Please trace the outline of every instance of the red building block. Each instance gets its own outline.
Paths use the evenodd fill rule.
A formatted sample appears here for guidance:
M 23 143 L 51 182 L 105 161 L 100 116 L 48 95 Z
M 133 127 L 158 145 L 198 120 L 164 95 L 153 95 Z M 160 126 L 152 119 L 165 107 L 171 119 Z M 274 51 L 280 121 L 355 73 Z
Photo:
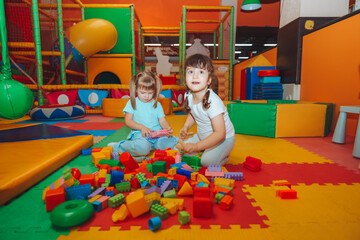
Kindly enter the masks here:
M 95 175 L 93 174 L 88 174 L 84 175 L 81 175 L 80 180 L 79 178 L 80 185 L 90 184 L 93 187 L 95 187 L 96 183 L 95 179 Z
M 51 211 L 58 205 L 64 202 L 65 202 L 65 189 L 61 187 L 60 188 L 48 190 L 46 193 L 45 200 L 46 207 L 46 211 Z
M 212 215 L 212 204 L 210 196 L 210 189 L 205 187 L 195 187 L 194 190 L 193 210 L 193 215 L 194 217 L 203 218 L 210 218 Z
M 187 177 L 183 175 L 175 174 L 173 177 L 174 180 L 178 180 L 178 184 L 179 190 L 183 185 L 186 180 L 187 182 Z
M 243 163 L 243 167 L 248 169 L 252 171 L 260 171 L 261 169 L 262 161 L 259 159 L 249 156 L 247 156 L 245 162 Z
M 281 190 L 279 191 L 279 195 L 281 199 L 297 199 L 297 191 L 292 189 L 288 189 L 290 190 Z
M 141 187 L 140 183 L 137 178 L 135 178 L 129 181 L 132 187 L 132 188 L 137 189 Z
M 132 171 L 136 169 L 140 167 L 139 166 L 138 164 L 130 154 L 131 153 L 125 152 L 121 154 L 119 158 L 120 162 L 126 167 L 124 168 L 130 169 L 128 170 Z
M 220 208 L 224 210 L 229 210 L 233 204 L 233 197 L 229 196 L 230 195 L 226 195 L 221 199 L 220 204 Z

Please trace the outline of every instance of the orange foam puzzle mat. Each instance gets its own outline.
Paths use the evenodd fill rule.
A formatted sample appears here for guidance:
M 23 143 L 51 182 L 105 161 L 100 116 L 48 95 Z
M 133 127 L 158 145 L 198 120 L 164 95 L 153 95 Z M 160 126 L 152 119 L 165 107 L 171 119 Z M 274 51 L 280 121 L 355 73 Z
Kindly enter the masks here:
M 178 221 L 178 214 L 172 215 L 167 219 L 162 221 L 162 227 L 156 232 L 150 231 L 146 221 L 153 216 L 147 213 L 137 218 L 129 218 L 119 223 L 112 223 L 111 216 L 115 209 L 108 208 L 96 213 L 86 222 L 78 226 L 70 228 L 61 228 L 52 225 L 49 219 L 50 213 L 46 212 L 44 203 L 41 198 L 43 190 L 62 175 L 62 171 L 67 168 L 76 167 L 84 174 L 91 173 L 97 170 L 93 165 L 89 156 L 79 156 L 70 161 L 21 195 L 0 208 L 0 221 L 4 223 L 0 227 L 0 239 L 9 239 L 31 238 L 38 239 L 141 239 L 225 239 L 229 238 L 244 239 L 353 239 L 360 239 L 360 172 L 358 168 L 359 160 L 352 157 L 353 138 L 347 139 L 347 144 L 339 145 L 331 142 L 331 137 L 295 138 L 269 138 L 236 134 L 235 146 L 225 167 L 228 172 L 243 172 L 244 181 L 236 181 L 233 193 L 234 203 L 230 210 L 223 210 L 213 202 L 213 214 L 211 218 L 193 218 L 192 213 L 192 196 L 180 197 L 184 199 L 184 210 L 189 211 L 191 217 L 189 225 L 181 225 Z M 89 127 L 100 122 L 107 126 L 114 124 L 118 129 L 92 147 L 103 147 L 109 143 L 126 137 L 130 130 L 120 124 L 123 118 L 109 118 L 94 116 L 85 120 Z M 292 184 L 291 188 L 297 191 L 297 199 L 280 199 L 277 195 L 273 180 L 287 180 Z M 248 155 L 262 160 L 262 171 L 256 172 L 243 168 L 242 164 Z M 183 115 L 167 115 L 167 119 L 177 135 L 187 117 Z M 84 127 L 79 124 L 55 123 L 74 130 L 78 127 L 84 131 Z M 144 170 L 148 177 L 152 176 Z M 31 201 L 31 208 L 27 207 Z M 190 130 L 196 132 L 195 128 Z

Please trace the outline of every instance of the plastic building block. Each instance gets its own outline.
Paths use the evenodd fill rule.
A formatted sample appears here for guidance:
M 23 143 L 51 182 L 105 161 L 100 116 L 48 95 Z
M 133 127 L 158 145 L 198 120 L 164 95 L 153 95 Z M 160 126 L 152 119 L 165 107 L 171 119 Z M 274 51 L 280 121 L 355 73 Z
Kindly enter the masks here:
M 111 197 L 107 196 L 101 196 L 101 197 L 97 199 L 97 200 L 92 203 L 94 207 L 94 211 L 97 212 L 99 212 L 105 209 L 106 207 L 107 209 L 108 203 L 107 205 L 108 201 L 108 199 Z
M 125 196 L 121 193 L 118 194 L 112 197 L 108 200 L 108 206 L 112 208 L 117 208 L 115 207 L 119 206 L 125 202 Z
M 201 159 L 198 157 L 194 156 L 182 155 L 182 162 L 186 163 L 191 166 L 199 166 L 200 168 L 201 164 Z
M 158 217 L 156 217 L 149 219 L 148 224 L 150 230 L 152 231 L 156 231 L 161 228 L 161 218 L 157 216 Z
M 179 215 L 178 219 L 181 225 L 185 225 L 189 223 L 190 221 L 190 214 L 186 211 L 179 211 Z
M 232 196 L 233 194 L 233 188 L 221 185 L 217 186 L 215 186 L 213 191 L 216 196 L 216 193 L 221 192 L 222 192 L 228 195 Z
M 153 176 L 157 175 L 159 172 L 164 173 L 166 173 L 166 161 L 157 161 L 152 164 L 152 170 Z
M 177 174 L 176 174 L 173 176 L 174 180 L 178 180 L 178 186 L 180 189 L 187 180 L 188 180 L 186 176 Z
M 130 154 L 131 153 L 125 152 L 120 155 L 119 159 L 121 163 L 122 164 L 128 169 L 131 171 L 135 170 L 135 169 L 139 168 L 139 165 Z
M 163 129 L 161 130 L 156 131 L 152 132 L 151 132 L 150 136 L 147 138 L 151 139 L 154 139 L 162 137 L 168 136 L 169 132 L 167 129 Z
M 225 210 L 229 210 L 233 204 L 233 197 L 229 196 L 230 195 L 226 195 L 221 199 L 220 204 L 221 209 Z
M 197 181 L 199 182 L 203 182 L 209 184 L 210 183 L 208 179 L 203 175 L 202 174 L 198 174 L 197 177 Z
M 210 218 L 212 215 L 212 205 L 210 197 L 210 190 L 209 188 L 201 187 L 195 187 L 194 190 L 193 210 L 193 216 L 199 218 Z
M 175 163 L 180 163 L 182 160 L 182 156 L 180 152 L 177 152 L 175 156 Z
M 114 171 L 112 170 L 110 171 L 111 177 L 110 183 L 113 184 L 120 183 L 121 179 L 122 181 L 124 177 L 124 173 L 121 171 Z
M 99 152 L 103 149 L 101 148 L 92 148 L 91 151 L 92 149 L 92 153 L 97 152 Z
M 89 199 L 97 195 L 105 195 L 106 189 L 105 187 L 101 187 L 97 189 L 90 194 L 88 196 Z M 91 186 L 89 186 L 90 188 L 90 192 L 91 190 Z M 88 183 L 87 185 L 83 185 L 85 186 L 89 185 Z
M 186 176 L 188 179 L 191 179 L 191 173 L 194 172 L 186 169 L 181 168 L 177 170 L 177 174 Z
M 215 202 L 216 204 L 220 204 L 221 200 L 225 195 L 225 194 L 220 192 L 216 194 L 215 197 Z
M 205 176 L 208 177 L 224 177 L 225 173 L 221 170 L 222 171 L 209 171 L 209 167 L 205 172 Z
M 136 173 L 136 178 L 137 178 L 140 184 L 144 181 L 146 181 L 145 177 L 143 173 L 138 173 L 137 175 Z
M 79 180 L 80 184 L 82 185 L 89 184 L 93 187 L 95 187 L 95 175 L 93 174 L 87 174 L 85 175 L 81 175 L 80 179 Z
M 151 215 L 160 217 L 163 220 L 168 218 L 169 216 L 168 212 L 166 208 L 158 204 L 153 204 L 150 209 Z
M 221 172 L 224 170 L 222 170 L 220 165 L 209 165 L 207 170 L 211 172 Z
M 174 188 L 178 188 L 178 180 L 170 179 L 172 180 L 170 180 L 166 178 L 157 178 L 157 180 L 156 185 L 160 187 L 165 181 L 171 181 L 171 186 Z
M 281 199 L 297 199 L 297 191 L 292 189 L 287 189 L 289 190 L 281 190 L 279 191 L 279 195 Z
M 164 206 L 165 205 L 169 203 L 173 203 L 177 206 L 177 210 L 183 210 L 184 204 L 184 199 L 176 198 L 161 198 L 160 203 L 160 204 Z
M 127 217 L 129 214 L 129 212 L 126 206 L 126 204 L 122 204 L 119 208 L 118 210 L 114 211 L 114 213 L 112 215 L 112 220 L 114 223 L 120 221 L 124 221 Z
M 150 187 L 151 186 L 149 182 L 147 181 L 141 181 L 143 182 L 139 185 L 143 188 L 144 187 Z
M 214 178 L 214 185 L 217 186 L 221 185 L 231 187 L 233 188 L 235 184 L 235 180 L 231 179 L 219 178 Z
M 67 200 L 71 200 L 78 199 L 78 196 L 82 196 L 86 200 L 91 193 L 91 185 L 89 184 L 84 184 L 86 185 L 82 185 L 69 187 L 65 189 L 66 193 L 66 198 Z
M 114 160 L 119 161 L 119 156 L 118 152 L 112 152 L 111 154 L 111 158 Z
M 145 199 L 149 206 L 151 206 L 155 203 L 160 203 L 161 198 L 161 194 L 157 192 L 153 192 L 151 193 L 145 194 Z
M 102 159 L 97 163 L 101 165 L 105 164 L 111 166 L 109 167 L 120 166 L 120 162 L 115 160 L 107 159 Z
M 260 171 L 261 169 L 262 161 L 259 159 L 249 156 L 247 156 L 244 163 L 243 162 L 243 167 L 246 168 L 251 171 Z
M 46 207 L 46 211 L 52 211 L 55 207 L 64 202 L 65 202 L 65 192 L 64 188 L 56 188 L 58 189 L 53 189 L 49 190 L 46 192 L 45 201 Z
M 92 149 L 90 148 L 88 149 L 82 149 L 81 152 L 82 155 L 91 155 L 92 151 Z
M 132 188 L 137 189 L 141 187 L 140 184 L 140 183 L 137 178 L 135 178 L 129 181 L 131 185 Z
M 115 184 L 116 192 L 120 193 L 125 192 L 129 192 L 131 190 L 131 186 L 130 182 L 121 182 L 123 183 L 119 183 Z
M 171 215 L 174 215 L 177 211 L 178 210 L 177 205 L 173 202 L 169 202 L 164 205 L 164 206 Z
M 98 165 L 100 160 L 105 159 L 106 159 L 106 157 L 104 153 L 98 152 L 92 152 L 91 155 L 91 159 L 93 164 L 96 166 Z
M 163 193 L 163 196 L 166 198 L 176 198 L 177 196 L 176 197 L 176 192 L 174 188 L 170 189 L 172 190 L 168 190 Z
M 236 181 L 242 181 L 243 179 L 243 173 L 241 172 L 225 172 L 224 174 L 224 178 L 229 179 L 234 179 Z
M 105 159 L 111 159 L 111 154 L 113 150 L 112 151 L 112 147 L 103 147 L 100 152 L 104 154 L 105 155 Z
M 172 188 L 172 184 L 170 180 L 166 180 L 166 182 L 165 180 L 161 186 L 160 185 L 161 190 L 161 194 L 162 194 L 166 191 Z
M 168 174 L 171 176 L 174 176 L 175 175 L 177 170 L 175 169 L 177 168 L 171 168 L 168 170 Z
M 94 202 L 98 199 L 102 197 L 102 195 L 97 195 L 89 199 L 88 200 L 89 203 L 93 203 Z
M 189 195 L 193 195 L 193 190 L 189 183 L 189 182 L 186 181 L 183 185 L 178 192 L 178 195 L 182 196 Z
M 275 186 L 286 186 L 290 188 L 291 188 L 291 183 L 286 180 L 274 180 L 273 183 Z
M 134 218 L 139 216 L 149 211 L 149 207 L 145 199 L 145 198 L 144 194 L 142 190 L 139 189 L 135 191 L 127 196 L 126 199 L 127 206 L 130 213 Z

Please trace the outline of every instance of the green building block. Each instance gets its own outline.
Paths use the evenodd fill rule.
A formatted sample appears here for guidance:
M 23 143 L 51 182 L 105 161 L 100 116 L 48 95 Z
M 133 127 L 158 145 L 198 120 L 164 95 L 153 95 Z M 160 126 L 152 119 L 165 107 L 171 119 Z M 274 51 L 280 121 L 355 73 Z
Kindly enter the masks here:
M 150 211 L 152 213 L 150 214 L 154 216 L 158 216 L 162 219 L 161 220 L 167 219 L 169 215 L 167 209 L 159 204 L 155 204 L 157 203 L 153 204 L 152 205 Z
M 124 183 L 119 183 L 115 184 L 116 192 L 120 193 L 123 192 L 127 192 L 131 190 L 131 186 L 130 182 L 122 182 Z
M 106 164 L 112 167 L 116 166 L 120 166 L 120 161 L 115 160 L 101 159 L 99 162 L 100 165 L 105 164 Z
M 112 208 L 117 208 L 115 207 L 119 206 L 125 202 L 125 196 L 121 193 L 118 194 L 108 199 L 108 206 Z
M 195 166 L 200 167 L 201 165 L 201 160 L 200 158 L 196 156 L 192 156 L 182 155 L 182 162 L 184 162 L 188 164 L 190 166 Z
M 179 211 L 179 217 L 178 219 L 181 224 L 184 225 L 188 224 L 190 221 L 190 214 L 186 211 Z
M 166 162 L 164 161 L 155 161 L 152 165 L 152 172 L 154 177 L 155 175 L 156 177 L 157 173 L 161 172 L 162 173 L 166 173 Z
M 233 188 L 231 187 L 226 186 L 222 185 L 219 185 L 219 187 L 226 188 L 226 189 L 230 189 L 231 191 L 231 196 L 233 196 Z
M 152 164 L 148 163 L 147 165 L 146 163 L 146 167 L 148 172 L 152 172 Z
M 225 195 L 221 193 L 217 193 L 215 196 L 215 202 L 216 204 L 220 204 L 221 200 Z
M 164 192 L 163 195 L 164 198 L 177 198 L 177 197 L 176 193 L 175 188 L 171 188 L 173 189 Z
M 146 180 L 144 174 L 142 173 L 138 173 L 137 175 L 136 173 L 136 178 L 137 178 L 140 184 L 144 181 Z

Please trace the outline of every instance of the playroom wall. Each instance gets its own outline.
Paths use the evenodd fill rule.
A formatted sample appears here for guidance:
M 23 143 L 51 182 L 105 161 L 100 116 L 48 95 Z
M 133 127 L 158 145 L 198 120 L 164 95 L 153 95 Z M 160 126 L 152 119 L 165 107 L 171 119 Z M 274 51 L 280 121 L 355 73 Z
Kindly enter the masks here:
M 301 78 L 301 85 L 300 100 L 307 101 L 331 102 L 336 104 L 335 116 L 334 117 L 335 121 L 333 127 L 334 129 L 339 113 L 340 106 L 349 105 L 360 105 L 360 33 L 359 29 L 360 23 L 360 10 L 356 14 L 318 30 L 303 37 L 303 44 Z M 355 136 L 358 118 L 358 114 L 348 114 L 347 129 L 346 133 L 351 136 Z

